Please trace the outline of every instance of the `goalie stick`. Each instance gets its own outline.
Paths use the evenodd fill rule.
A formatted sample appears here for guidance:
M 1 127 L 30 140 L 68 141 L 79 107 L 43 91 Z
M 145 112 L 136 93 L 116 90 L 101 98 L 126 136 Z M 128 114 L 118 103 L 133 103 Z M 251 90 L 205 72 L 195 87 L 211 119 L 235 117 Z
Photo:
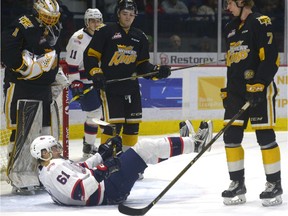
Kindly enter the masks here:
M 205 151 L 207 151 L 218 138 L 230 127 L 235 120 L 245 112 L 250 105 L 250 103 L 246 102 L 243 106 L 233 118 L 215 135 L 208 144 L 203 147 L 203 148 L 193 159 L 168 185 L 154 200 L 145 207 L 141 208 L 134 208 L 127 206 L 126 206 L 122 203 L 118 205 L 118 209 L 122 214 L 131 215 L 144 215 L 157 203 L 172 186 L 176 183 L 191 166 L 203 155 Z

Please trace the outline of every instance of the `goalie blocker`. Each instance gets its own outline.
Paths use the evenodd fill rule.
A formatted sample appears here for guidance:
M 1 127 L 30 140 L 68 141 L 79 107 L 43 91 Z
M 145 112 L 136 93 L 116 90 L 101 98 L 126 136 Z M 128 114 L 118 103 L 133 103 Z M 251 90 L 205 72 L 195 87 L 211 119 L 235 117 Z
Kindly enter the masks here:
M 12 153 L 11 153 L 7 169 L 7 175 L 10 181 L 11 185 L 15 187 L 21 191 L 21 188 L 29 188 L 40 185 L 38 178 L 37 169 L 37 160 L 31 156 L 30 151 L 30 145 L 33 140 L 41 134 L 42 124 L 42 117 L 43 113 L 42 106 L 42 101 L 34 100 L 18 100 L 17 107 L 17 122 L 16 137 L 15 142 Z

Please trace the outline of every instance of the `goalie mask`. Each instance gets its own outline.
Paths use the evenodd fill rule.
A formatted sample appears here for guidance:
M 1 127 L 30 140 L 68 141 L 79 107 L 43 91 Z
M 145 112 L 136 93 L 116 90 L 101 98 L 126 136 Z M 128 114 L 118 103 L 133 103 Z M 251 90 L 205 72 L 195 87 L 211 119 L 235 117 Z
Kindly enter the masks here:
M 57 149 L 58 153 L 62 153 L 62 147 L 60 143 L 52 136 L 48 135 L 44 136 L 41 136 L 36 138 L 32 143 L 30 147 L 30 152 L 33 157 L 38 160 L 39 159 L 45 161 L 49 161 L 51 158 L 52 160 L 52 147 L 54 147 Z M 49 158 L 43 158 L 42 155 L 42 150 L 46 150 L 49 154 L 50 155 Z
M 89 27 L 89 19 L 97 19 L 101 21 L 102 22 L 103 22 L 103 18 L 102 13 L 98 10 L 100 9 L 94 8 L 95 9 L 89 8 L 88 8 L 85 13 L 84 18 L 84 22 L 86 27 Z
M 36 17 L 40 20 L 41 23 L 47 26 L 52 26 L 56 25 L 59 20 L 61 14 L 59 11 L 59 6 L 56 0 L 38 0 L 34 3 L 33 10 L 34 8 L 33 12 Z

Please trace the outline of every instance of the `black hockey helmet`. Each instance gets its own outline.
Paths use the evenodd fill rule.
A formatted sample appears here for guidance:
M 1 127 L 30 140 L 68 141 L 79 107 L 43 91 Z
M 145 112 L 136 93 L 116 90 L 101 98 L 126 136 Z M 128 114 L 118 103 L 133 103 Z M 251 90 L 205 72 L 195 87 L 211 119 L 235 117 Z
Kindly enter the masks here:
M 135 0 L 118 0 L 117 7 L 116 6 L 116 11 L 117 15 L 121 10 L 127 9 L 125 10 L 134 10 L 134 11 L 137 16 L 138 11 L 137 8 L 137 4 L 133 1 Z
M 234 1 L 236 3 L 237 7 L 242 8 L 245 6 L 250 6 L 252 8 L 254 5 L 254 0 L 241 0 L 243 1 L 239 0 L 231 0 Z M 223 9 L 226 10 L 228 2 L 228 0 L 223 0 Z M 239 4 L 242 2 L 244 4 Z

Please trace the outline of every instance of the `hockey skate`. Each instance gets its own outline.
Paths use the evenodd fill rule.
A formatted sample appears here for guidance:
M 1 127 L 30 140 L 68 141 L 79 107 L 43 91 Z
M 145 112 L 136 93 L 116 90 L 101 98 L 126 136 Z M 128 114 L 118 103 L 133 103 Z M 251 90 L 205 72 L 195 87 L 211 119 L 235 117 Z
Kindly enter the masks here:
M 83 138 L 83 148 L 82 150 L 83 154 L 83 158 L 88 158 L 95 154 L 97 152 L 97 148 L 93 145 L 89 144 L 85 141 L 85 138 Z
M 201 122 L 197 132 L 194 137 L 195 141 L 195 152 L 199 152 L 202 151 L 203 147 L 208 143 L 211 141 L 213 134 L 213 125 L 211 120 L 207 121 L 203 121 Z M 211 146 L 208 150 L 209 151 L 211 150 Z
M 226 205 L 233 205 L 242 204 L 246 202 L 246 196 L 245 198 L 246 191 L 245 182 L 244 184 L 244 179 L 242 180 L 236 181 L 232 181 L 228 189 L 222 192 L 222 197 L 224 198 L 223 203 Z
M 179 127 L 180 125 L 180 136 L 182 137 L 186 137 L 190 135 L 191 134 L 195 142 L 195 152 L 200 152 L 206 144 L 210 142 L 212 138 L 213 134 L 213 125 L 211 120 L 207 121 L 208 122 L 204 121 L 201 122 L 199 127 L 197 133 L 195 133 L 192 123 L 188 120 L 184 121 L 186 122 L 180 122 Z M 210 147 L 208 151 L 212 150 L 211 149 Z
M 196 134 L 195 133 L 192 123 L 188 120 L 184 121 L 183 121 L 179 123 L 180 132 L 180 136 L 183 137 L 189 137 L 190 133 L 192 134 Z
M 282 204 L 282 198 L 281 196 L 283 192 L 281 185 L 281 181 L 279 179 L 279 181 L 271 183 L 272 182 L 266 182 L 266 187 L 264 191 L 260 194 L 260 198 L 262 201 L 262 205 L 266 207 L 278 205 Z

